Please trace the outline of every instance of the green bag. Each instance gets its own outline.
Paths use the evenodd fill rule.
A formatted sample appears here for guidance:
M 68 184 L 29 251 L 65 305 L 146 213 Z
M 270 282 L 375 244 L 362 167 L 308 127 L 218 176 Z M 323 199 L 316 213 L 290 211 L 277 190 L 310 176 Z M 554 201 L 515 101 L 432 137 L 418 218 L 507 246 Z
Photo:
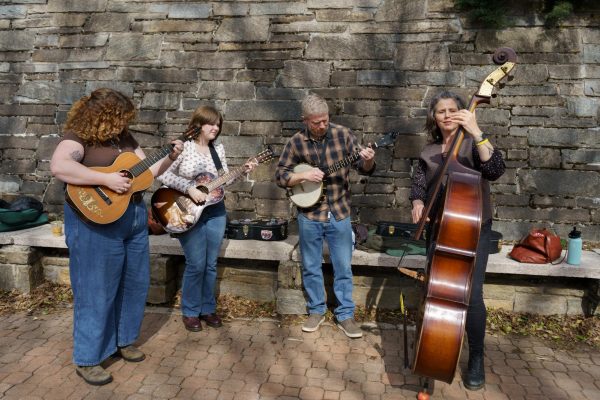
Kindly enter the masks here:
M 371 249 L 394 256 L 400 257 L 404 255 L 426 255 L 425 241 L 417 241 L 399 236 L 383 236 L 375 233 L 375 230 L 371 230 L 365 243 L 364 246 Z
M 0 208 L 0 232 L 14 231 L 38 226 L 48 222 L 48 215 L 39 210 L 35 209 L 26 209 L 18 211 L 8 209 Z

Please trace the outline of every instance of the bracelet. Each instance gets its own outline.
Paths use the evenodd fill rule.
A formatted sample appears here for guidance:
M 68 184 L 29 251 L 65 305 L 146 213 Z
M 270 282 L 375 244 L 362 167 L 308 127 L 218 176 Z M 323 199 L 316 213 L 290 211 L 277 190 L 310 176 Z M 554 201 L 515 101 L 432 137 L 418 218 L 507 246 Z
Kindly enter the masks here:
M 489 142 L 490 141 L 486 138 L 480 141 L 475 143 L 476 146 L 479 146 Z

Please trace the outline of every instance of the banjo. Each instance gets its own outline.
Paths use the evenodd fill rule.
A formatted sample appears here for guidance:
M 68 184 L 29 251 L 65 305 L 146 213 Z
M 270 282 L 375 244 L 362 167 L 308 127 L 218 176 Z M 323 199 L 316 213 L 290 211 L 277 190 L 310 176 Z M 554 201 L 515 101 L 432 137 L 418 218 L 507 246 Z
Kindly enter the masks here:
M 288 195 L 291 201 L 297 206 L 301 208 L 307 208 L 313 206 L 322 199 L 324 186 L 323 182 L 313 182 L 305 180 L 288 189 Z M 360 151 L 356 151 L 343 159 L 338 161 L 327 168 L 322 170 L 326 176 L 350 165 L 360 158 Z M 400 134 L 397 132 L 389 132 L 378 140 L 370 147 L 374 148 L 383 147 L 393 144 L 396 138 Z M 302 163 L 294 166 L 293 173 L 300 173 L 311 170 L 316 167 L 306 163 Z

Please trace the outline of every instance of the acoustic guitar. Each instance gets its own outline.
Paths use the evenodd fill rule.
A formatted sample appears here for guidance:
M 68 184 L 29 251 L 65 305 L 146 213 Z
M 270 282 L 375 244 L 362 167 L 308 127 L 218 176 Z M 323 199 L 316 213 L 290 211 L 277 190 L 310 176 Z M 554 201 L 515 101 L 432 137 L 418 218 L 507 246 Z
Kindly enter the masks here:
M 131 180 L 131 188 L 125 193 L 118 193 L 105 186 L 80 185 L 66 184 L 66 201 L 82 218 L 89 222 L 100 224 L 107 224 L 118 220 L 125 212 L 134 193 L 146 190 L 152 185 L 154 177 L 149 168 L 170 153 L 173 148 L 173 144 L 169 144 L 142 160 L 134 152 L 125 152 L 119 155 L 111 165 L 106 167 L 89 167 L 94 170 L 107 173 L 121 172 Z M 192 127 L 177 139 L 182 140 L 192 140 L 201 133 L 200 128 Z
M 288 189 L 288 195 L 291 201 L 297 206 L 301 208 L 307 208 L 312 206 L 319 202 L 323 196 L 324 186 L 323 182 L 303 181 Z M 351 164 L 360 158 L 360 151 L 356 151 L 345 158 L 335 163 L 331 166 L 325 169 L 319 168 L 324 172 L 325 177 Z M 373 148 L 384 147 L 393 144 L 399 133 L 395 132 L 389 132 L 375 143 L 370 146 Z M 314 166 L 304 163 L 294 166 L 293 173 L 301 173 L 315 168 Z
M 151 209 L 154 216 L 167 232 L 176 234 L 183 233 L 191 229 L 199 220 L 204 209 L 209 206 L 220 202 L 224 197 L 224 187 L 231 183 L 244 173 L 244 167 L 240 166 L 218 177 L 210 173 L 206 172 L 200 174 L 195 178 L 196 188 L 207 194 L 206 200 L 200 204 L 196 203 L 187 195 L 175 189 L 164 187 L 158 189 L 153 195 L 151 201 Z M 274 154 L 270 147 L 247 161 L 250 162 L 263 163 L 273 158 Z

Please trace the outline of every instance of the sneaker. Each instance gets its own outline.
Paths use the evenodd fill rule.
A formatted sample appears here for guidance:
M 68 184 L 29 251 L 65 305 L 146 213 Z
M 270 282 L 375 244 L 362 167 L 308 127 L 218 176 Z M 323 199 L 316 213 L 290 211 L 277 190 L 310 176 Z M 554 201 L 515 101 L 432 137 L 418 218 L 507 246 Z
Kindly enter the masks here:
M 132 345 L 127 346 L 119 348 L 119 353 L 124 360 L 131 362 L 142 362 L 145 358 L 145 354 L 139 349 Z
M 342 321 L 337 321 L 337 326 L 345 333 L 347 337 L 352 338 L 361 338 L 363 335 L 362 331 L 356 323 L 353 318 L 349 318 Z
M 318 330 L 320 326 L 325 320 L 325 319 L 324 315 L 316 314 L 310 314 L 308 318 L 302 327 L 302 331 L 307 332 L 314 332 Z
M 104 368 L 99 365 L 95 365 L 93 366 L 76 366 L 76 373 L 85 380 L 88 384 L 97 386 L 104 385 L 110 383 L 113 379 L 110 373 L 107 372 Z

